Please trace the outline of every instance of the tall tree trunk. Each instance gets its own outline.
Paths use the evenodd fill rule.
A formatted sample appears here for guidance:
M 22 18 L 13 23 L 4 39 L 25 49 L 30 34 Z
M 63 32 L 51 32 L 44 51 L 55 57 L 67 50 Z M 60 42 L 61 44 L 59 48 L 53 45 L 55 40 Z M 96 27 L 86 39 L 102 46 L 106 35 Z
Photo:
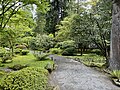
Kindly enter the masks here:
M 112 23 L 111 38 L 111 45 L 110 60 L 110 69 L 113 70 L 120 70 L 120 0 L 114 0 L 113 3 L 113 10 Z

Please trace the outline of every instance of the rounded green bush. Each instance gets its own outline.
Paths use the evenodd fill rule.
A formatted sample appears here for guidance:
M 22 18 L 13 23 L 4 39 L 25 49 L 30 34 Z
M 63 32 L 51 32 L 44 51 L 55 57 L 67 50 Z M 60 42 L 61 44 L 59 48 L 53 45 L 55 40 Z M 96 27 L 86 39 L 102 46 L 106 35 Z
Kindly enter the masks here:
M 45 69 L 30 67 L 23 69 L 16 72 L 12 72 L 2 77 L 4 78 L 1 79 L 0 86 L 0 90 L 46 90 L 48 82 L 47 84 L 47 79 L 48 81 L 47 77 L 48 71 Z
M 29 50 L 22 50 L 21 53 L 21 55 L 27 55 L 29 52 Z
M 8 61 L 6 60 L 10 60 L 11 63 L 12 61 L 12 55 L 9 53 L 5 53 L 2 58 L 2 63 L 6 63 Z
M 47 53 L 43 53 L 41 54 L 34 54 L 34 56 L 38 59 L 36 60 L 40 60 L 38 61 L 49 59 L 47 57 L 50 55 Z
M 20 54 L 22 50 L 22 49 L 17 48 L 17 49 L 14 50 L 15 54 Z
M 74 55 L 74 54 L 76 51 L 74 47 L 69 47 L 71 48 L 66 48 L 62 53 L 62 55 Z
M 59 48 L 51 48 L 50 51 L 50 53 L 55 54 L 59 54 L 63 51 Z
M 1 57 L 5 56 L 3 55 L 10 52 L 6 51 L 3 47 L 0 47 L 0 57 Z
M 101 50 L 97 49 L 94 49 L 90 52 L 93 53 L 94 53 L 98 55 L 102 55 L 102 54 Z
M 65 49 L 71 47 L 75 47 L 75 42 L 72 40 L 66 40 L 68 41 L 58 42 L 55 46 L 55 48 Z

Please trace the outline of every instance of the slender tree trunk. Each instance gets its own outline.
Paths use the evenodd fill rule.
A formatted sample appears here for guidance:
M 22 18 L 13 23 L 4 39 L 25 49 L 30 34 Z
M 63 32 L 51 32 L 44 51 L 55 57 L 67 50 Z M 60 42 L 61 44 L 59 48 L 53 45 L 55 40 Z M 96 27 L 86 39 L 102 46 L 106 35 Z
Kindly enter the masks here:
M 110 69 L 113 70 L 120 70 L 120 0 L 114 0 L 113 3 L 113 8 L 112 23 L 111 38 L 111 45 L 110 60 Z
M 83 48 L 81 48 L 81 57 L 83 54 Z
M 7 40 L 9 41 L 9 46 L 10 44 L 9 48 L 11 48 L 11 52 L 12 56 L 14 56 L 14 52 L 13 43 L 11 40 Z
M 12 44 L 11 48 L 12 52 L 11 50 L 12 53 L 12 56 L 14 56 L 14 49 Z

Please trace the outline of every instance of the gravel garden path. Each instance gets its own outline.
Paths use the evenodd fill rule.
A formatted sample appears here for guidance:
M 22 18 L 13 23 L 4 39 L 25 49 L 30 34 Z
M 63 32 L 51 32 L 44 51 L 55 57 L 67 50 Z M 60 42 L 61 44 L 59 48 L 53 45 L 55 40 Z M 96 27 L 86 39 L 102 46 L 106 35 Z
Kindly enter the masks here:
M 120 90 L 120 87 L 115 86 L 110 80 L 107 74 L 100 72 L 92 68 L 88 67 L 87 67 L 81 63 L 73 60 L 74 59 L 68 59 L 64 57 L 60 56 L 52 55 L 49 56 L 52 57 L 57 65 L 58 65 L 56 70 L 51 74 L 51 83 L 54 83 L 54 85 L 58 85 L 55 90 Z

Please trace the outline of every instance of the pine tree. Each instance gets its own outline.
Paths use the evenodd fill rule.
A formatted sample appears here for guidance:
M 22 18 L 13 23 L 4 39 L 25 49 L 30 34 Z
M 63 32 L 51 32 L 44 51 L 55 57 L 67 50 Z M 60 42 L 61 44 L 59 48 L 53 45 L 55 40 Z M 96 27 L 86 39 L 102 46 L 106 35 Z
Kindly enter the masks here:
M 51 33 L 55 36 L 55 32 L 57 31 L 56 27 L 57 23 L 58 25 L 60 21 L 64 19 L 63 18 L 67 16 L 67 10 L 66 12 L 67 6 L 67 4 L 69 0 L 52 0 L 51 2 L 50 0 L 50 5 L 51 7 L 49 12 L 48 10 L 48 13 L 46 15 L 46 20 L 45 31 L 48 31 L 46 32 Z

